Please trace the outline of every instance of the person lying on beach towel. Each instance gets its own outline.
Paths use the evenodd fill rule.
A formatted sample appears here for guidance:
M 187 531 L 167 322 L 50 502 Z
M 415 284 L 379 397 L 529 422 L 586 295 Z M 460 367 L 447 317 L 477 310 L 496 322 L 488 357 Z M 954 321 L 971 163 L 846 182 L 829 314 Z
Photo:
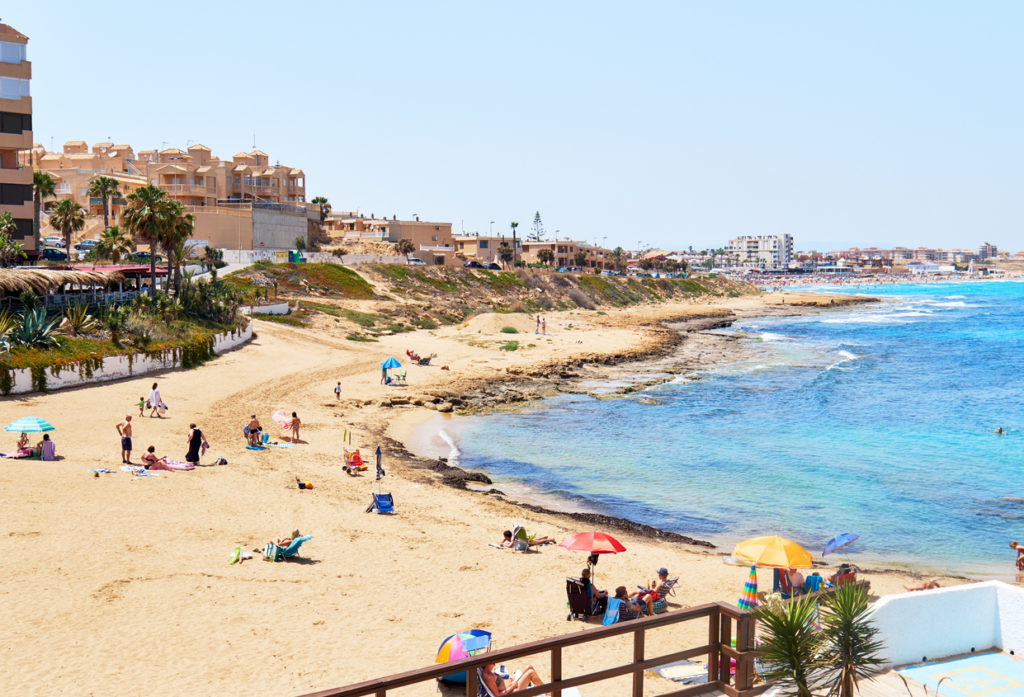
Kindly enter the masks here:
M 910 591 L 919 591 L 939 588 L 940 584 L 934 578 L 929 580 L 926 580 L 915 586 L 904 585 L 905 590 Z

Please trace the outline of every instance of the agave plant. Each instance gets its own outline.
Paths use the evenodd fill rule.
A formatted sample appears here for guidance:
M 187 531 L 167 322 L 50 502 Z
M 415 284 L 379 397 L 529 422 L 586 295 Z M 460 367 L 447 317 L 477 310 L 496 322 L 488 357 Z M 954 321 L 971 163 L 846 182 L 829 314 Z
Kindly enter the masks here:
M 833 594 L 825 600 L 822 618 L 822 634 L 825 645 L 824 681 L 830 688 L 828 694 L 839 697 L 853 697 L 859 680 L 877 673 L 882 663 L 879 653 L 884 643 L 877 638 L 879 631 L 869 617 L 868 591 L 861 585 L 845 584 L 836 588 Z
M 784 695 L 788 697 L 811 697 L 819 682 L 821 673 L 823 640 L 813 623 L 816 611 L 815 599 L 806 596 L 793 599 L 787 603 L 760 607 L 756 612 L 764 633 L 760 647 L 762 659 L 766 668 L 762 675 L 769 683 L 778 683 Z
M 49 319 L 43 308 L 27 309 L 21 316 L 21 322 L 9 334 L 11 343 L 29 347 L 47 347 L 57 344 L 57 338 L 53 336 L 60 318 Z
M 33 310 L 42 306 L 39 296 L 30 290 L 24 290 L 19 294 L 18 299 L 26 310 Z
M 91 332 L 98 328 L 99 324 L 95 318 L 88 311 L 88 305 L 84 303 L 77 303 L 66 308 L 63 313 L 63 319 L 60 326 L 61 330 L 69 333 L 75 336 L 82 334 Z
M 125 308 L 117 306 L 111 306 L 102 316 L 102 323 L 105 329 L 109 332 L 112 343 L 120 347 L 120 333 L 125 327 L 127 316 L 127 312 Z

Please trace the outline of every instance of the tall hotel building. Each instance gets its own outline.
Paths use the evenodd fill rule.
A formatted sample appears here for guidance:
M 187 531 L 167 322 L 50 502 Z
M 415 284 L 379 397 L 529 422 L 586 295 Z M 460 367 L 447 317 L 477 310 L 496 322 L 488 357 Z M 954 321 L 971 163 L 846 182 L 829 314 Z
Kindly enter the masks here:
M 31 150 L 32 144 L 32 105 L 30 93 L 31 64 L 27 61 L 26 46 L 28 38 L 8 25 L 0 23 L 0 212 L 10 212 L 17 227 L 11 238 L 22 243 L 26 251 L 35 251 L 35 242 L 33 232 L 33 171 L 31 167 L 19 167 L 19 151 Z

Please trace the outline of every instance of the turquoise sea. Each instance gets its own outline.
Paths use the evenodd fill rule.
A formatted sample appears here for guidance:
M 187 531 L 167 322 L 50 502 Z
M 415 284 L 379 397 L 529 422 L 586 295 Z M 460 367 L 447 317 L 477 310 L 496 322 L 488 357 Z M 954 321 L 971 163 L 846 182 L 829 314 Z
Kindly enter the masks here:
M 498 483 L 515 484 L 588 508 L 710 540 L 728 552 L 735 541 L 758 534 L 779 534 L 799 541 L 818 556 L 828 538 L 843 531 L 862 535 L 841 557 L 855 561 L 968 574 L 1012 576 L 1011 538 L 1024 541 L 1024 415 L 1024 282 L 958 282 L 826 290 L 878 296 L 882 303 L 807 315 L 744 320 L 718 332 L 740 337 L 738 358 L 664 383 L 615 400 L 565 394 L 546 400 L 527 412 L 455 418 L 443 427 L 458 449 L 462 467 L 489 472 Z

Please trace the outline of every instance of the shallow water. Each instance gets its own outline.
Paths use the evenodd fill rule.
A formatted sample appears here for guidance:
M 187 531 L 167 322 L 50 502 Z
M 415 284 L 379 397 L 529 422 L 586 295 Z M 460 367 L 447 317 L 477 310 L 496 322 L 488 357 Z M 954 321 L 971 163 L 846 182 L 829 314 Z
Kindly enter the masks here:
M 698 372 L 701 380 L 681 378 L 611 401 L 580 395 L 560 395 L 529 412 L 452 419 L 444 429 L 460 450 L 461 464 L 589 508 L 713 541 L 728 550 L 734 541 L 758 534 L 779 534 L 796 539 L 818 555 L 829 537 L 848 530 L 862 537 L 839 556 L 856 560 L 972 574 L 1012 575 L 1011 539 L 1024 538 L 1024 480 L 1021 475 L 1024 428 L 1020 405 L 1024 402 L 1024 283 L 977 282 L 857 288 L 855 293 L 881 296 L 879 304 L 793 317 L 746 320 L 720 332 L 744 337 L 739 359 Z M 639 403 L 642 397 L 653 397 L 659 404 Z M 1001 425 L 1007 435 L 991 433 Z

